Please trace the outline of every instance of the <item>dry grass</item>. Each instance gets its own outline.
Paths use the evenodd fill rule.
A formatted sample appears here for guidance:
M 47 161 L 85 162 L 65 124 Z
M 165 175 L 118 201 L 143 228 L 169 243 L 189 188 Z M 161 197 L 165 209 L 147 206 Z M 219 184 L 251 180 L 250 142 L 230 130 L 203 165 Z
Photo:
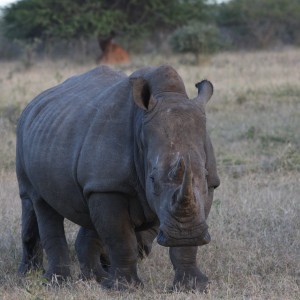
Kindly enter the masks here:
M 186 299 L 298 299 L 300 279 L 300 152 L 300 84 L 300 49 L 286 49 L 280 52 L 228 53 L 218 54 L 201 66 L 182 65 L 177 57 L 171 57 L 169 61 L 183 77 L 190 95 L 197 94 L 193 84 L 203 78 L 209 78 L 215 85 L 215 94 L 208 108 L 208 122 L 216 153 L 222 183 L 216 194 L 209 220 L 213 241 L 199 251 L 199 263 L 212 282 L 210 291 L 207 295 L 174 293 L 168 293 L 173 274 L 166 248 L 155 245 L 150 257 L 139 264 L 140 275 L 146 285 L 144 289 L 129 293 L 108 292 L 101 289 L 97 283 L 77 281 L 78 266 L 73 246 L 77 227 L 70 223 L 66 224 L 73 264 L 73 279 L 60 287 L 44 287 L 40 274 L 30 274 L 25 278 L 17 278 L 16 273 L 21 253 L 20 228 L 20 204 L 15 176 L 12 167 L 14 160 L 14 121 L 21 108 L 38 93 L 72 75 L 89 69 L 93 65 L 74 65 L 67 62 L 37 62 L 32 69 L 25 70 L 21 63 L 1 63 L 0 74 L 0 200 L 1 204 L 0 221 L 1 234 L 0 247 L 0 299 Z M 129 73 L 137 67 L 145 64 L 158 64 L 167 62 L 162 56 L 149 57 L 138 57 L 131 65 L 123 66 L 124 70 Z

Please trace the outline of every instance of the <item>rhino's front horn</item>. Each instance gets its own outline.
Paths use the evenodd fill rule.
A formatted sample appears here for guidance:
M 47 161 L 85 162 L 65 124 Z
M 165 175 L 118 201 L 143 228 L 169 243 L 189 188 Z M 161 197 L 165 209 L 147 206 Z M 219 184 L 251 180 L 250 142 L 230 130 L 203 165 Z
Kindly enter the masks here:
M 193 176 L 190 163 L 190 159 L 189 156 L 188 156 L 185 163 L 185 167 L 182 185 L 178 196 L 178 200 L 184 205 L 185 204 L 189 204 L 189 201 L 192 200 L 193 196 L 192 178 Z
M 194 206 L 194 198 L 192 182 L 193 176 L 190 163 L 190 160 L 189 155 L 185 160 L 181 159 L 180 160 L 180 165 L 179 163 L 180 168 L 184 168 L 182 183 L 179 190 L 174 194 L 175 198 L 174 204 L 175 213 L 178 214 L 184 214 Z

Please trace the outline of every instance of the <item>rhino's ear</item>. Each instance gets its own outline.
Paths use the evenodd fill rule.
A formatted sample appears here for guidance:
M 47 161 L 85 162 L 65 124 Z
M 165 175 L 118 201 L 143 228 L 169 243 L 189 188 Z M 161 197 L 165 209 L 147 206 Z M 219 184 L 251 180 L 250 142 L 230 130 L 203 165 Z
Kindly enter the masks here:
M 213 86 L 211 82 L 207 80 L 202 80 L 202 81 L 195 84 L 195 85 L 198 90 L 198 95 L 195 100 L 199 103 L 203 104 L 205 106 L 211 97 L 213 93 Z
M 130 78 L 130 80 L 132 87 L 132 91 L 133 99 L 137 106 L 138 106 L 144 110 L 148 111 L 152 109 L 155 105 L 156 101 L 151 94 L 150 88 L 146 80 L 142 78 L 138 77 L 136 78 Z

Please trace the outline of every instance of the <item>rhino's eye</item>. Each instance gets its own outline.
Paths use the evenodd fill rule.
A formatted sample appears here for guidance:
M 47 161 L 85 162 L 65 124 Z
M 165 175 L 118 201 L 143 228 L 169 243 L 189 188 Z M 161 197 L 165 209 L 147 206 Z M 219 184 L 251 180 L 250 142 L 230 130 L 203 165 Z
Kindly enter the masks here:
M 149 177 L 152 183 L 156 182 L 155 181 L 155 179 L 153 175 L 152 175 Z
M 155 183 L 155 179 L 157 174 L 157 170 L 155 167 L 149 175 L 149 178 L 153 184 Z
M 205 169 L 205 173 L 204 173 L 206 178 L 207 178 L 209 174 L 207 169 Z
M 156 196 L 160 194 L 160 187 L 158 181 L 159 183 L 158 179 L 157 170 L 153 170 L 155 171 L 149 175 L 149 179 L 151 182 L 151 186 L 152 184 L 151 188 L 153 192 Z

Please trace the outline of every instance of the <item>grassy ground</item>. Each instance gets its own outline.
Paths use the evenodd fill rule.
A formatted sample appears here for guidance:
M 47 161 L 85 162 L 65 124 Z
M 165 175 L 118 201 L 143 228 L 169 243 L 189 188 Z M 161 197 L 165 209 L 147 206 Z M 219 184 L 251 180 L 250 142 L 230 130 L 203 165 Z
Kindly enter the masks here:
M 172 281 L 173 271 L 165 248 L 155 245 L 150 257 L 139 264 L 139 273 L 145 284 L 145 288 L 131 293 L 108 292 L 101 289 L 97 283 L 77 281 L 78 267 L 73 246 L 77 227 L 66 221 L 67 232 L 73 263 L 72 267 L 73 279 L 60 287 L 44 287 L 40 274 L 30 274 L 25 278 L 18 278 L 16 272 L 21 253 L 20 228 L 20 202 L 13 168 L 14 164 L 15 138 L 14 132 L 15 122 L 21 109 L 39 92 L 58 83 L 72 75 L 90 69 L 93 64 L 75 65 L 65 61 L 54 62 L 46 61 L 37 63 L 27 71 L 21 62 L 0 63 L 0 201 L 1 205 L 0 216 L 0 299 L 176 299 L 299 299 L 300 271 L 300 101 L 300 49 L 286 49 L 278 52 L 224 53 L 212 57 L 200 66 L 183 65 L 178 57 L 171 57 L 168 62 L 175 67 L 183 78 L 190 96 L 197 94 L 193 84 L 204 78 L 210 79 L 215 85 L 215 93 L 208 106 L 208 124 L 215 150 L 222 184 L 216 193 L 209 221 L 212 242 L 199 250 L 198 260 L 203 270 L 211 280 L 211 287 L 208 295 L 169 293 L 168 289 Z M 128 73 L 143 65 L 165 63 L 165 57 L 138 57 L 129 65 L 121 67 Z

